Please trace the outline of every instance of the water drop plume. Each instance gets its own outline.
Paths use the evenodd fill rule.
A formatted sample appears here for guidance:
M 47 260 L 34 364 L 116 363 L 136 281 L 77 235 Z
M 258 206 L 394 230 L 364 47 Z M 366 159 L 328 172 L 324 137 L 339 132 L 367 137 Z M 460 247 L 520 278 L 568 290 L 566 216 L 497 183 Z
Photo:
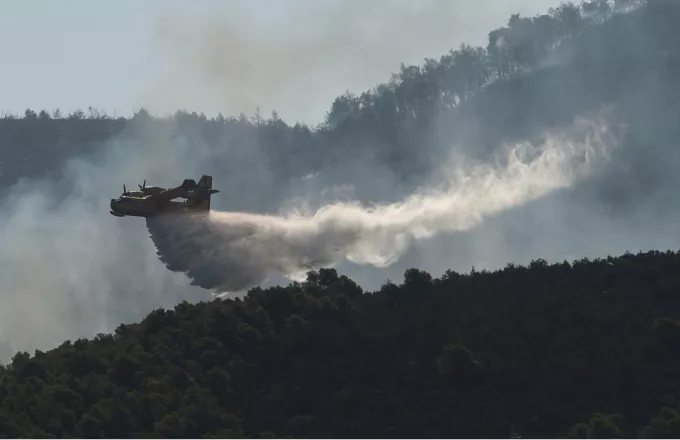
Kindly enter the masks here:
M 170 270 L 186 273 L 194 285 L 220 292 L 236 292 L 257 285 L 271 276 L 284 275 L 294 279 L 308 270 L 331 266 L 345 259 L 355 263 L 386 267 L 398 260 L 415 240 L 427 239 L 441 233 L 469 230 L 494 215 L 573 185 L 588 176 L 607 160 L 612 150 L 618 143 L 614 132 L 603 117 L 589 119 L 581 119 L 565 129 L 547 134 L 538 142 L 526 142 L 504 148 L 505 155 L 487 163 L 472 164 L 459 158 L 453 159 L 438 172 L 439 182 L 412 195 L 399 203 L 364 206 L 351 202 L 337 202 L 312 210 L 297 209 L 275 215 L 212 211 L 205 215 L 169 216 L 147 220 L 147 226 L 160 258 Z

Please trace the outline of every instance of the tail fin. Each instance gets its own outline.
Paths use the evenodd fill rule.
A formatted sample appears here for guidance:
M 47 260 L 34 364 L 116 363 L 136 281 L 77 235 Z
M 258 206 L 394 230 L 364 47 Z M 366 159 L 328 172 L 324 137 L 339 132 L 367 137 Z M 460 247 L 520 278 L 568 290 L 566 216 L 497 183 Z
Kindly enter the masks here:
M 201 194 L 200 199 L 196 201 L 196 205 L 199 210 L 209 211 L 211 202 L 211 195 L 212 191 L 207 191 Z M 212 176 L 203 175 L 198 183 L 198 188 L 205 189 L 212 190 Z
M 202 188 L 212 189 L 212 176 L 207 175 L 203 175 L 199 181 L 198 186 Z

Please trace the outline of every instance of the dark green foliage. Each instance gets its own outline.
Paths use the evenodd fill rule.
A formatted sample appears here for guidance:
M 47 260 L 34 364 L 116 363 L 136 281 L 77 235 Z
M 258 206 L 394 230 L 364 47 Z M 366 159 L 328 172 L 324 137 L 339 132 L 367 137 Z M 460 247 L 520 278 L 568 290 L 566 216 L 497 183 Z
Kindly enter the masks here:
M 659 414 L 652 418 L 649 425 L 644 429 L 643 433 L 645 438 L 680 438 L 680 414 L 671 408 L 665 407 L 659 412 Z
M 5 436 L 105 437 L 386 437 L 568 437 L 573 438 L 676 437 L 680 431 L 680 374 L 678 370 L 678 318 L 680 314 L 680 252 L 655 252 L 553 264 L 537 259 L 527 266 L 509 265 L 504 270 L 458 274 L 450 271 L 439 279 L 417 269 L 406 270 L 402 284 L 386 284 L 379 291 L 363 293 L 357 285 L 331 268 L 309 273 L 305 282 L 266 289 L 254 288 L 242 299 L 178 305 L 172 310 L 154 310 L 140 324 L 120 326 L 114 335 L 66 343 L 50 352 L 18 353 L 0 375 L 0 425 Z
M 578 423 L 571 428 L 569 438 L 585 438 L 589 439 L 610 438 L 625 438 L 623 429 L 621 428 L 622 420 L 621 416 L 616 414 L 614 415 L 597 413 L 591 416 L 589 423 Z

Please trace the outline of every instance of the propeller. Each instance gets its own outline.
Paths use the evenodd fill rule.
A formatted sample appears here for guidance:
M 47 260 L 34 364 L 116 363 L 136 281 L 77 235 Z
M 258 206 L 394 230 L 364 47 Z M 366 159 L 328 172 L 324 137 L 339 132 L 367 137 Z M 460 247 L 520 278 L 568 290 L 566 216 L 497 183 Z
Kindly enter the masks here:
M 147 180 L 144 180 L 143 185 L 138 185 L 141 191 L 144 192 L 146 181 Z
M 124 188 L 123 195 L 127 195 L 128 193 L 126 189 L 126 187 L 124 183 Z

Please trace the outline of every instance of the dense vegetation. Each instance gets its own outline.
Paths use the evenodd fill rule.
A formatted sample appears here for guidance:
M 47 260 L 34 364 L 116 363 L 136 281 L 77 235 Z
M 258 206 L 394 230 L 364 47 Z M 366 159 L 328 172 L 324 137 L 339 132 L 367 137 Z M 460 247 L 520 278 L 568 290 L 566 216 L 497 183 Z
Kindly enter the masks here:
M 92 340 L 68 341 L 50 352 L 19 353 L 0 375 L 0 433 L 10 437 L 29 436 L 127 437 L 132 436 L 191 437 L 203 436 L 294 437 L 554 437 L 679 436 L 680 404 L 678 362 L 680 358 L 680 253 L 648 253 L 549 265 L 538 259 L 526 267 L 510 265 L 502 271 L 461 274 L 450 271 L 437 280 L 415 268 L 406 272 L 402 284 L 387 283 L 376 293 L 364 293 L 355 283 L 331 269 L 310 273 L 306 282 L 263 290 L 256 287 L 243 299 L 177 305 L 174 310 L 154 310 L 140 324 L 119 326 L 113 335 L 100 335 Z
M 387 283 L 376 292 L 364 292 L 353 281 L 329 269 L 310 273 L 306 282 L 267 289 L 252 289 L 245 298 L 196 304 L 181 303 L 172 310 L 154 310 L 139 324 L 118 326 L 114 334 L 67 342 L 50 352 L 18 353 L 0 372 L 0 436 L 109 437 L 153 436 L 172 437 L 380 437 L 680 437 L 680 315 L 680 252 L 650 253 L 551 265 L 537 259 L 527 267 L 511 265 L 498 272 L 447 273 L 438 280 L 414 268 L 405 273 L 403 284 Z M 216 151 L 205 167 L 237 182 L 255 161 L 268 172 L 267 191 L 248 198 L 249 188 L 239 187 L 227 196 L 233 209 L 261 210 L 284 197 L 287 183 L 310 173 L 323 171 L 340 182 L 351 180 L 348 170 L 370 159 L 370 167 L 385 167 L 406 190 L 422 181 L 453 143 L 464 141 L 470 154 L 487 155 L 498 141 L 524 137 L 606 103 L 615 103 L 623 118 L 634 122 L 629 162 L 638 164 L 637 173 L 622 165 L 626 179 L 611 179 L 634 201 L 634 187 L 648 197 L 649 178 L 662 178 L 678 133 L 680 53 L 677 41 L 680 6 L 669 1 L 592 1 L 577 6 L 569 2 L 531 19 L 513 15 L 506 26 L 490 32 L 487 48 L 464 46 L 422 66 L 405 66 L 387 83 L 362 94 L 337 97 L 321 127 L 288 126 L 277 115 L 229 118 L 179 112 L 171 118 L 155 118 L 142 110 L 132 118 L 112 118 L 93 109 L 68 115 L 27 110 L 22 117 L 8 115 L 0 120 L 0 187 L 6 188 L 24 177 L 58 175 L 65 160 L 98 150 L 107 140 L 136 139 L 146 130 L 160 127 Z M 378 196 L 356 182 L 360 195 Z M 649 3 L 624 14 L 613 12 Z

